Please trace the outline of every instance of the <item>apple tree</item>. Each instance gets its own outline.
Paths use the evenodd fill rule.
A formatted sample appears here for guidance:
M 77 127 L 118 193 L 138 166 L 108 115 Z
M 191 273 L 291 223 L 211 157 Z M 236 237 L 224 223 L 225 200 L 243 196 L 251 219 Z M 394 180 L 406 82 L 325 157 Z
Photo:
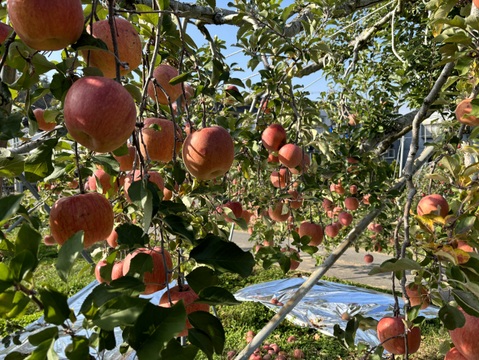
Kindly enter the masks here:
M 302 256 L 318 257 L 318 246 L 335 249 L 312 276 L 312 282 L 322 276 L 348 246 L 389 252 L 392 259 L 373 269 L 372 273 L 393 273 L 392 288 L 400 287 L 407 302 L 404 310 L 396 304 L 393 317 L 404 316 L 407 326 L 396 336 L 401 340 L 423 322 L 411 288 L 426 288 L 427 301 L 440 306 L 439 316 L 447 330 L 456 331 L 479 315 L 477 236 L 479 231 L 477 177 L 477 76 L 479 9 L 470 1 L 435 0 L 283 1 L 235 1 L 229 4 L 208 0 L 192 4 L 171 0 L 140 1 L 8 0 L 0 6 L 1 73 L 0 186 L 22 182 L 29 192 L 2 195 L 0 200 L 1 246 L 0 280 L 2 317 L 9 319 L 22 315 L 30 304 L 37 306 L 50 326 L 29 337 L 31 356 L 54 356 L 54 343 L 66 332 L 70 341 L 64 350 L 68 358 L 85 358 L 91 353 L 135 351 L 140 359 L 194 358 L 200 350 L 210 358 L 224 351 L 225 330 L 220 321 L 207 310 L 209 305 L 235 305 L 236 299 L 218 283 L 218 274 L 229 271 L 247 277 L 257 263 L 265 268 L 277 264 L 286 272 L 298 266 Z M 66 295 L 56 289 L 36 286 L 40 246 L 53 245 L 58 249 L 57 271 L 66 282 L 76 259 L 83 257 L 99 281 L 76 312 L 69 308 Z M 434 113 L 442 115 L 437 136 L 420 150 L 420 124 Z M 412 137 L 404 162 L 386 162 L 382 154 L 407 133 Z M 227 238 L 234 227 L 250 232 L 255 252 L 245 252 Z M 242 63 L 231 62 L 226 41 L 214 33 L 236 32 L 235 46 L 246 60 Z M 473 335 L 453 337 L 454 346 L 465 357 L 475 353 Z M 238 358 L 245 358 L 269 335 L 267 329 L 258 334 Z M 301 291 L 278 313 L 280 321 L 308 289 Z M 166 288 L 167 299 L 153 305 L 147 296 Z M 71 326 L 80 318 L 88 336 Z M 319 94 L 310 92 L 312 84 L 322 84 Z M 406 281 L 409 271 L 414 275 L 413 286 Z M 188 333 L 186 344 L 175 337 Z M 350 329 L 359 326 L 359 319 L 352 319 Z M 15 358 L 29 354 L 12 353 L 6 357 Z M 406 358 L 411 349 L 399 346 Z M 279 319 L 272 319 L 268 329 L 277 325 Z

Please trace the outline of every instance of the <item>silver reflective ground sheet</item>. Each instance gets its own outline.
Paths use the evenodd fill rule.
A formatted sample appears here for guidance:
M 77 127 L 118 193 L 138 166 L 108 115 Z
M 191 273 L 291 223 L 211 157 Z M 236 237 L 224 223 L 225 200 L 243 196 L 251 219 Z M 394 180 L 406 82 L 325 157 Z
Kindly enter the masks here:
M 341 319 L 342 314 L 346 312 L 352 316 L 359 314 L 365 317 L 371 317 L 378 320 L 385 316 L 391 316 L 394 304 L 394 297 L 391 295 L 355 286 L 325 281 L 319 281 L 306 295 L 287 316 L 287 319 L 298 326 L 314 328 L 327 335 L 333 336 L 334 325 L 338 324 L 344 331 L 347 321 Z M 240 301 L 251 301 L 260 302 L 274 311 L 278 312 L 281 307 L 272 303 L 272 299 L 284 304 L 293 296 L 306 279 L 300 278 L 292 278 L 251 285 L 235 293 L 235 297 Z M 365 342 L 373 346 L 379 343 L 374 329 L 364 330 L 357 329 L 356 342 Z M 424 310 L 420 310 L 420 314 L 428 319 L 437 317 L 438 308 L 430 306 Z M 404 305 L 403 300 L 399 299 L 400 307 Z

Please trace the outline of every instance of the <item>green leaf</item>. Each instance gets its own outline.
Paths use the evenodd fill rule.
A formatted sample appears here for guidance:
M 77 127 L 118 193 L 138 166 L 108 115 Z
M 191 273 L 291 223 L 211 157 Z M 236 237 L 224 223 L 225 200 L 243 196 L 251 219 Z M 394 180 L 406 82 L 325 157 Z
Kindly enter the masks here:
M 25 164 L 23 156 L 11 153 L 8 149 L 0 149 L 0 177 L 13 178 L 23 173 L 24 169 L 24 164 Z
M 395 272 L 407 270 L 422 270 L 420 264 L 413 260 L 406 258 L 400 259 L 390 259 L 385 261 L 380 265 L 375 267 L 370 271 L 368 275 L 373 275 L 381 273 Z
M 195 233 L 193 228 L 191 224 L 187 222 L 186 218 L 175 215 L 168 215 L 164 217 L 164 221 L 169 232 L 173 233 L 172 234 L 180 236 L 193 243 L 195 240 Z
M 213 306 L 218 305 L 237 305 L 242 303 L 236 299 L 230 292 L 223 288 L 214 286 L 209 287 L 205 288 L 199 292 L 199 299 L 194 302 L 205 303 Z
M 120 225 L 115 229 L 118 234 L 118 245 L 125 245 L 129 247 L 129 248 L 133 248 L 138 245 L 143 246 L 149 242 L 148 235 L 144 232 L 142 228 L 133 224 L 125 223 Z
M 8 266 L 8 265 L 3 262 L 0 262 L 0 292 L 3 292 L 14 284 L 13 278 L 13 274 L 11 270 Z
M 206 0 L 206 2 L 211 8 L 215 9 L 216 5 L 216 0 Z
M 54 347 L 55 339 L 51 339 L 43 342 L 37 346 L 34 350 L 29 356 L 24 359 L 28 360 L 59 360 L 58 354 L 55 352 Z
M 161 358 L 165 359 L 186 360 L 192 360 L 196 359 L 196 356 L 199 350 L 196 346 L 190 344 L 183 346 L 175 339 L 171 339 L 166 346 L 166 347 L 161 353 Z
M 455 226 L 454 229 L 455 234 L 459 235 L 460 234 L 464 234 L 470 231 L 474 226 L 476 220 L 476 216 L 470 216 L 464 215 L 466 216 L 460 216 L 457 221 Z
M 53 172 L 54 169 L 52 159 L 53 153 L 53 149 L 57 143 L 57 139 L 51 139 L 44 143 L 37 149 L 30 154 L 25 160 L 25 165 L 24 170 L 26 179 L 31 182 L 35 182 L 44 178 Z
M 58 254 L 58 258 L 55 266 L 59 275 L 62 280 L 66 282 L 68 281 L 68 277 L 75 261 L 84 249 L 83 244 L 83 231 L 79 231 L 71 237 L 64 243 L 60 249 Z
M 465 318 L 463 314 L 460 310 L 455 307 L 446 304 L 439 310 L 438 315 L 439 318 L 448 330 L 453 330 L 460 327 L 464 326 L 465 322 Z
M 162 351 L 170 340 L 184 329 L 186 321 L 186 311 L 182 301 L 169 308 L 165 308 L 148 303 L 145 307 L 143 312 L 138 318 L 131 331 L 128 335 L 127 341 L 130 346 L 136 350 L 139 360 L 159 359 Z
M 0 223 L 10 219 L 18 210 L 20 206 L 22 198 L 23 198 L 24 194 L 14 194 L 8 195 L 0 198 Z
M 105 330 L 110 331 L 119 326 L 131 326 L 134 324 L 148 302 L 148 299 L 134 298 L 127 296 L 118 296 L 104 303 L 102 306 L 93 318 L 93 324 Z
M 208 354 L 207 350 L 212 348 L 216 354 L 220 354 L 223 352 L 225 341 L 225 333 L 222 324 L 218 318 L 208 312 L 202 311 L 196 311 L 188 315 L 188 319 L 194 328 L 189 330 L 188 337 L 191 343 L 197 346 L 207 354 Z M 204 342 L 201 340 L 207 340 Z
M 170 5 L 170 1 L 168 0 L 159 0 L 158 3 L 158 4 L 160 8 L 160 10 L 166 10 L 168 9 Z
M 215 235 L 209 234 L 205 238 L 200 240 L 198 245 L 190 252 L 190 257 L 194 259 L 199 263 L 210 265 L 216 269 L 222 271 L 229 271 L 240 275 L 246 277 L 251 274 L 255 263 L 253 255 L 249 252 L 245 252 L 235 243 L 223 240 Z
M 19 111 L 12 114 L 8 114 L 0 109 L 0 140 L 9 140 L 16 137 L 20 137 L 24 135 L 21 131 L 21 127 L 23 115 Z
M 479 317 L 479 299 L 475 296 L 472 293 L 457 289 L 452 289 L 452 294 L 454 298 L 460 307 L 467 313 L 473 316 Z
M 28 250 L 37 258 L 38 251 L 40 244 L 42 240 L 42 235 L 29 224 L 23 224 L 18 232 L 17 237 L 15 243 L 15 252 L 17 253 L 23 250 Z
M 132 183 L 128 190 L 128 194 L 131 200 L 139 206 L 143 211 L 143 229 L 146 234 L 150 227 L 152 216 L 153 218 L 153 197 L 152 193 L 148 184 L 145 186 L 146 183 L 149 183 L 145 180 L 140 180 Z
M 37 260 L 36 256 L 32 254 L 30 250 L 23 250 L 15 255 L 11 260 L 9 265 L 13 275 L 14 280 L 18 282 L 22 281 L 24 277 L 27 272 L 34 269 L 37 264 Z
M 212 286 L 217 285 L 219 280 L 215 272 L 210 268 L 205 266 L 201 266 L 196 268 L 187 275 L 186 276 L 186 280 L 188 284 L 197 294 L 203 289 Z
M 31 345 L 36 346 L 37 346 L 44 342 L 48 340 L 55 339 L 57 339 L 59 331 L 58 332 L 58 327 L 54 326 L 50 327 L 48 327 L 36 333 L 29 336 L 28 339 Z
M 108 51 L 108 47 L 105 42 L 100 39 L 93 36 L 84 30 L 82 34 L 75 44 L 72 44 L 72 48 L 77 51 L 80 50 L 97 50 L 99 49 Z
M 82 360 L 90 358 L 89 347 L 89 343 L 88 339 L 83 336 L 77 336 L 72 337 L 72 343 L 66 346 L 65 353 L 66 357 L 70 360 Z
M 116 340 L 115 333 L 113 330 L 109 331 L 102 329 L 100 329 L 99 336 L 99 351 L 107 350 L 111 350 L 115 349 L 116 345 Z
M 66 320 L 70 318 L 71 311 L 68 305 L 68 299 L 66 295 L 52 289 L 42 288 L 44 289 L 39 289 L 40 299 L 42 301 L 44 308 L 44 315 L 45 321 L 57 325 L 62 325 Z
M 52 80 L 50 84 L 50 90 L 53 95 L 57 100 L 62 101 L 72 84 L 72 80 L 57 72 L 52 76 Z
M 191 77 L 191 73 L 187 72 L 185 72 L 171 79 L 169 82 L 172 85 L 181 84 L 179 83 L 185 82 Z
M 27 308 L 27 306 L 30 302 L 30 298 L 23 293 L 19 291 L 10 291 L 0 292 L 0 314 L 3 319 L 11 319 L 23 315 Z

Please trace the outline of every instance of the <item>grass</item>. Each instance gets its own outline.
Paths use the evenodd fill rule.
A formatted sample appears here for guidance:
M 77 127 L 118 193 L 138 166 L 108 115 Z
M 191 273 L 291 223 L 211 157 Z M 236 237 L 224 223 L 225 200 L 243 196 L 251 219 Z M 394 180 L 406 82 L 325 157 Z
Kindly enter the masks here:
M 276 343 L 290 360 L 295 349 L 301 349 L 304 353 L 306 359 L 330 360 L 337 359 L 359 359 L 358 355 L 346 348 L 336 339 L 322 334 L 313 329 L 297 327 L 285 319 L 273 332 L 265 342 L 271 344 Z M 246 334 L 249 331 L 259 332 L 273 316 L 274 312 L 263 305 L 255 302 L 244 302 L 239 305 L 233 306 L 217 306 L 216 311 L 225 329 L 227 337 L 223 354 L 214 356 L 214 360 L 228 359 L 228 352 L 239 352 L 247 345 Z M 56 249 L 42 246 L 40 253 L 42 258 L 42 262 L 36 274 L 36 286 L 50 286 L 71 296 L 88 284 L 94 279 L 93 268 L 80 258 L 75 264 L 67 284 L 59 278 L 55 268 Z M 443 331 L 438 320 L 430 320 L 422 328 L 423 339 L 419 352 L 409 358 L 416 360 L 441 360 L 445 357 L 438 352 L 443 341 L 449 339 L 447 332 Z M 252 275 L 246 279 L 234 274 L 225 274 L 220 277 L 220 285 L 233 293 L 249 285 L 285 278 L 285 276 L 277 266 L 266 270 L 256 267 Z M 0 318 L 0 331 L 1 337 L 10 334 L 40 317 L 43 314 L 32 305 L 22 317 L 7 321 Z M 300 272 L 292 272 L 286 276 L 305 276 L 310 275 Z M 200 352 L 196 359 L 207 360 L 206 356 Z M 326 278 L 322 280 L 330 280 L 341 281 L 337 279 Z

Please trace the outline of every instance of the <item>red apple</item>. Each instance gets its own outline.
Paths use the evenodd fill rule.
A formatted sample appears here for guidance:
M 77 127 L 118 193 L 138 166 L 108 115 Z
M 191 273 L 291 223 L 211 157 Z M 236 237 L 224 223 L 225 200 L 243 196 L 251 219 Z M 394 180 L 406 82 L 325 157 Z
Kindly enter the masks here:
M 323 198 L 322 206 L 325 211 L 332 211 L 334 207 L 334 205 L 332 201 L 326 198 L 324 200 Z
M 33 113 L 37 122 L 38 126 L 39 129 L 45 131 L 50 131 L 54 129 L 58 123 L 54 122 L 46 122 L 44 115 L 45 110 L 40 108 L 38 108 L 33 110 Z
M 191 133 L 187 137 L 184 143 L 182 153 L 183 160 L 188 171 L 199 180 L 210 180 L 224 175 L 230 168 L 234 159 L 234 145 L 232 137 L 227 130 L 219 126 L 213 126 L 204 128 Z
M 144 248 L 139 248 L 127 255 L 123 261 L 123 276 L 127 275 L 130 269 L 131 262 L 134 257 L 141 253 L 151 256 L 153 261 L 153 268 L 152 272 L 144 272 L 143 280 L 146 286 L 143 294 L 148 295 L 160 290 L 164 289 L 171 280 L 171 272 L 173 268 L 172 258 L 167 250 L 162 251 L 160 247 L 156 247 L 152 249 Z
M 7 0 L 7 11 L 14 30 L 23 42 L 30 47 L 36 50 L 43 51 L 60 50 L 77 41 L 80 37 L 83 31 L 84 25 L 84 20 L 82 4 L 81 0 L 38 0 L 34 1 L 24 0 Z
M 280 162 L 285 166 L 289 168 L 295 168 L 302 163 L 303 155 L 303 150 L 299 146 L 295 144 L 290 143 L 282 146 L 278 151 L 278 158 Z
M 115 81 L 109 78 L 89 76 L 77 80 L 68 91 L 64 103 L 64 110 L 65 126 L 72 137 L 82 145 L 93 151 L 100 152 L 109 152 L 115 150 L 125 143 L 135 129 L 136 121 L 136 108 L 132 97 L 125 88 Z
M 181 84 L 171 85 L 170 82 L 171 80 L 179 75 L 178 70 L 172 66 L 165 64 L 159 64 L 154 70 L 153 74 L 154 82 L 153 80 L 149 82 L 147 91 L 150 98 L 162 105 L 167 105 L 176 101 L 178 97 L 182 94 L 182 88 Z
M 268 215 L 271 219 L 272 220 L 278 222 L 282 222 L 287 221 L 290 215 L 290 212 L 288 206 L 287 208 L 287 204 L 281 201 L 277 201 L 273 206 L 273 207 L 268 209 Z
M 101 184 L 102 192 L 105 195 L 112 187 L 115 193 L 118 189 L 118 185 L 115 180 L 112 185 L 112 180 L 110 175 L 102 169 L 96 169 L 93 174 L 93 175 L 88 178 L 88 185 L 90 191 L 97 191 L 97 183 Z
M 418 202 L 417 209 L 417 215 L 422 216 L 432 214 L 437 215 L 442 217 L 446 217 L 449 212 L 449 206 L 447 201 L 442 195 L 438 194 L 432 194 L 424 197 Z
M 369 263 L 368 264 L 373 262 L 374 260 L 374 259 L 373 255 L 369 254 L 365 254 L 364 257 L 364 259 L 365 263 Z
M 353 220 L 353 215 L 345 211 L 343 211 L 338 214 L 338 219 L 339 223 L 345 226 L 349 226 L 352 222 Z
M 325 235 L 326 235 L 332 238 L 336 237 L 339 233 L 339 229 L 340 230 L 337 224 L 335 223 L 331 224 L 330 224 L 325 227 L 324 230 Z
M 57 243 L 52 235 L 45 235 L 43 239 L 45 245 L 49 246 L 53 246 L 58 244 Z
M 386 350 L 395 355 L 402 355 L 406 353 L 405 338 L 401 335 L 405 335 L 405 326 L 403 317 L 384 317 L 377 323 L 377 332 L 378 338 L 385 350 Z M 409 329 L 407 336 L 408 353 L 411 354 L 415 353 L 419 348 L 421 340 L 421 331 L 419 327 L 413 327 Z
M 357 198 L 353 197 L 347 197 L 344 202 L 346 210 L 347 209 L 353 211 L 358 209 L 359 207 L 359 201 Z
M 120 66 L 120 75 L 124 76 L 137 68 L 142 63 L 142 46 L 140 37 L 134 26 L 126 19 L 119 17 L 114 17 L 114 27 L 116 35 L 116 40 L 118 52 L 118 57 L 121 63 L 125 63 L 126 67 Z M 81 52 L 86 62 L 91 66 L 100 69 L 105 77 L 112 78 L 116 78 L 116 63 L 113 44 L 110 27 L 109 20 L 102 20 L 93 23 L 93 32 L 89 24 L 87 30 L 92 36 L 101 40 L 107 45 L 108 50 L 87 50 Z
M 369 228 L 367 229 L 376 233 L 381 233 L 383 230 L 383 228 L 381 224 L 375 223 L 370 223 L 367 228 Z
M 142 175 L 145 176 L 140 170 L 135 170 L 133 174 L 130 174 L 125 178 L 124 187 L 125 196 L 128 201 L 131 202 L 131 200 L 128 194 L 128 190 L 132 183 L 138 181 L 142 180 Z M 160 191 L 163 191 L 164 187 L 164 182 L 163 178 L 160 173 L 151 169 L 148 173 L 148 181 L 156 184 Z
M 170 120 L 162 118 L 146 118 L 141 133 L 142 138 L 140 147 L 143 157 L 147 158 L 147 154 L 151 160 L 167 163 L 173 159 L 173 154 L 178 142 L 181 143 L 181 139 L 178 137 L 179 131 L 176 132 L 177 136 L 175 140 L 175 124 Z
M 101 259 L 96 265 L 94 271 L 95 277 L 99 283 L 109 283 L 109 282 L 102 278 L 100 274 L 100 269 L 108 264 L 106 260 L 105 259 Z
M 455 110 L 456 119 L 461 123 L 467 125 L 471 126 L 475 126 L 479 125 L 479 120 L 476 116 L 469 115 L 472 111 L 472 102 L 471 104 L 472 99 L 463 99 L 457 106 Z
M 286 168 L 281 168 L 277 171 L 273 171 L 270 176 L 270 180 L 273 186 L 277 188 L 285 188 L 289 182 L 290 178 L 289 170 Z
M 131 171 L 133 168 L 133 166 L 136 154 L 136 150 L 134 146 L 130 145 L 128 145 L 128 154 L 123 155 L 119 156 L 113 155 L 119 164 L 119 170 L 122 171 Z
M 469 245 L 466 241 L 459 240 L 457 243 L 457 248 L 467 252 L 475 252 L 474 248 Z
M 12 32 L 14 30 L 8 25 L 4 23 L 0 22 L 0 44 L 1 46 Z
M 237 219 L 241 218 L 241 217 L 243 210 L 242 205 L 240 202 L 236 201 L 229 201 L 223 205 L 223 208 L 229 208 L 232 212 L 235 218 Z M 229 217 L 228 215 L 224 214 L 224 217 L 227 222 L 234 222 L 233 218 Z
M 289 190 L 288 193 L 291 197 L 289 201 L 289 204 L 290 208 L 295 209 L 300 209 L 303 203 L 303 200 L 297 190 Z
M 300 259 L 300 256 L 297 250 L 292 248 L 288 246 L 281 249 L 281 252 L 285 253 L 286 256 L 290 257 L 290 270 L 295 270 L 299 267 L 300 263 L 300 261 L 296 260 L 296 258 Z
M 279 160 L 278 156 L 273 153 L 269 153 L 268 155 L 267 162 L 269 163 L 276 164 L 274 163 L 279 163 Z
M 263 145 L 267 150 L 272 151 L 278 151 L 286 142 L 286 132 L 281 124 L 271 124 L 264 130 L 261 136 Z
M 355 194 L 358 192 L 358 188 L 357 185 L 350 185 L 349 192 L 350 190 L 350 194 L 354 195 Z
M 182 300 L 186 311 L 187 315 L 196 311 L 202 311 L 209 312 L 209 304 L 195 303 L 195 302 L 199 297 L 192 288 L 187 285 L 182 285 L 181 287 L 177 285 L 171 288 L 161 296 L 159 303 L 159 306 L 166 307 L 170 307 Z M 191 329 L 193 327 L 187 318 L 186 322 L 185 327 L 182 332 L 179 333 L 178 336 L 186 336 L 188 333 L 188 329 Z
M 311 164 L 311 160 L 309 156 L 303 152 L 302 153 L 302 158 L 300 164 L 293 168 L 290 168 L 291 173 L 296 174 L 301 174 L 309 169 L 309 167 Z
M 310 241 L 308 245 L 314 246 L 318 246 L 322 243 L 323 239 L 323 229 L 321 225 L 308 221 L 304 221 L 300 224 L 298 234 L 299 232 L 300 237 L 307 235 L 311 237 Z
M 455 347 L 453 347 L 447 352 L 444 358 L 444 360 L 469 360 L 461 354 Z
M 430 303 L 429 295 L 427 290 L 424 286 L 412 283 L 411 283 L 406 286 L 406 293 L 409 299 L 411 307 L 412 306 L 416 306 L 421 305 L 420 309 L 424 309 L 428 307 Z
M 116 248 L 118 245 L 118 234 L 116 230 L 117 229 L 113 229 L 109 236 L 108 236 L 106 240 L 109 246 L 113 248 Z
M 117 261 L 119 262 L 115 262 L 112 269 L 111 280 L 115 280 L 122 277 L 123 275 L 123 261 Z
M 479 327 L 479 318 L 468 314 L 463 311 L 462 308 L 458 308 L 463 314 L 465 318 L 465 323 L 463 327 L 454 329 L 449 331 L 450 336 L 453 343 L 456 349 L 468 360 L 472 360 L 477 359 L 477 355 L 479 354 L 479 343 L 476 338 L 477 334 L 477 330 Z
M 51 209 L 49 221 L 51 233 L 57 243 L 61 245 L 68 239 L 80 230 L 84 230 L 84 247 L 86 248 L 97 242 L 105 240 L 110 234 L 113 228 L 114 215 L 112 207 L 109 201 L 103 195 L 96 193 L 92 193 L 82 194 L 61 198 L 55 202 Z

